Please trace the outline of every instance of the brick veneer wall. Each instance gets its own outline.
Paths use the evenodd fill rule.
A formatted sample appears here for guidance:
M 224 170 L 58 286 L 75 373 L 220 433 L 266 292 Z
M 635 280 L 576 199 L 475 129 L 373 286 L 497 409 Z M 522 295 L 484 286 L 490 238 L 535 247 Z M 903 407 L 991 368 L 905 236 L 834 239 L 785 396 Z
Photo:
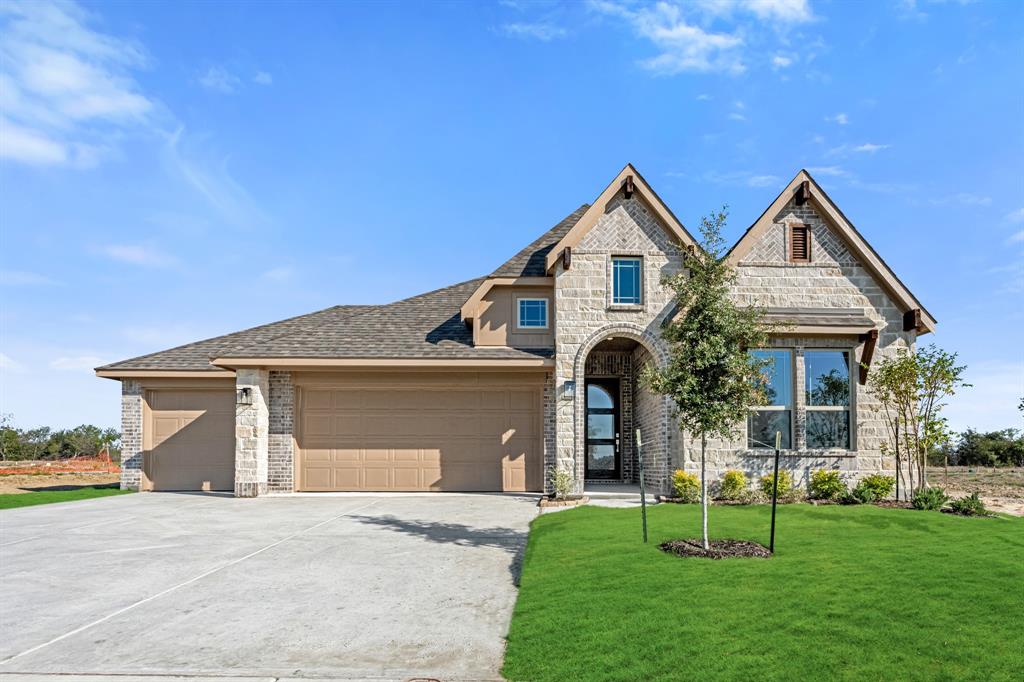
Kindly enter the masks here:
M 294 405 L 295 391 L 290 371 L 269 371 L 269 387 L 270 393 L 269 408 L 268 478 L 267 487 L 270 492 L 291 492 L 294 488 L 294 455 L 293 451 Z
M 121 476 L 120 485 L 121 489 L 139 490 L 142 478 L 143 456 L 143 409 L 144 391 L 140 381 L 132 379 L 122 379 L 121 384 L 122 388 L 121 411 L 122 432 L 121 439 Z

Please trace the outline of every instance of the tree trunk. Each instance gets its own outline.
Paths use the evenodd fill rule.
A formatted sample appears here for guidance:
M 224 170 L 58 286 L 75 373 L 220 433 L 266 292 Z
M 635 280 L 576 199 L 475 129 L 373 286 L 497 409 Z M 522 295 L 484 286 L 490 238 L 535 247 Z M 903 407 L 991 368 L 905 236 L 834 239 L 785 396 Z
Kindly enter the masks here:
M 702 432 L 701 437 L 701 493 L 702 515 L 702 545 L 705 550 L 709 550 L 708 525 L 708 503 L 706 473 L 706 434 Z

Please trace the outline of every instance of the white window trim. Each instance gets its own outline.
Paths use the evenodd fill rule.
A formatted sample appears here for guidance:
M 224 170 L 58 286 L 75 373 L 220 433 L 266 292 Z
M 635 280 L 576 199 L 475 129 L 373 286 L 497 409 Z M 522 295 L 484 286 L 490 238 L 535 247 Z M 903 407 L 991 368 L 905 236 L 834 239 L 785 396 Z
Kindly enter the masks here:
M 795 349 L 791 348 L 771 347 L 767 348 L 757 348 L 749 349 L 749 352 L 786 352 L 789 356 L 789 360 L 791 392 L 791 406 L 775 405 L 753 406 L 748 407 L 748 413 L 764 411 L 790 411 L 789 436 L 790 448 L 784 448 L 788 451 L 796 450 L 796 442 L 795 444 L 797 415 L 798 409 L 796 391 L 796 356 Z M 749 418 L 745 423 L 744 443 L 747 450 L 774 450 L 771 444 L 750 446 Z
M 614 254 L 610 256 L 608 268 L 609 279 L 608 294 L 609 308 L 614 308 L 630 310 L 642 309 L 646 302 L 645 280 L 644 273 L 645 264 L 643 255 L 631 254 Z M 634 260 L 639 262 L 639 302 L 616 302 L 615 297 L 615 261 L 619 260 Z
M 805 446 L 807 451 L 820 452 L 838 451 L 849 452 L 856 452 L 856 435 L 857 431 L 855 401 L 856 403 L 856 386 L 854 382 L 855 348 L 845 348 L 805 347 L 803 353 L 805 386 L 799 388 L 805 396 L 802 402 L 805 424 L 807 414 L 813 411 L 820 412 L 847 412 L 848 443 L 846 447 L 838 446 L 825 448 Z M 814 406 L 807 403 L 806 398 L 807 355 L 816 352 L 844 352 L 847 356 L 848 384 L 849 388 L 848 397 L 848 406 Z
M 516 329 L 524 331 L 547 330 L 550 326 L 550 302 L 548 298 L 540 297 L 517 297 L 515 309 Z M 520 302 L 544 302 L 544 322 L 543 326 L 537 326 L 533 325 L 527 326 L 522 325 Z

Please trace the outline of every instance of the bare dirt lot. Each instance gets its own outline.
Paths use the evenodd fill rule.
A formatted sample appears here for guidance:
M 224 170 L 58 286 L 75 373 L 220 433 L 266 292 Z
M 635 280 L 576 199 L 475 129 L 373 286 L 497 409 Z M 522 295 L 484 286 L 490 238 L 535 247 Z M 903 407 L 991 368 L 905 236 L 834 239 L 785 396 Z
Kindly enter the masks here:
M 72 459 L 37 461 L 31 460 L 0 463 L 0 494 L 14 494 L 32 492 L 42 490 L 65 490 L 114 483 L 119 480 L 120 470 L 117 464 L 101 458 L 76 458 Z
M 929 481 L 932 485 L 944 488 L 947 494 L 957 497 L 977 492 L 990 510 L 1024 517 L 1024 468 L 1014 467 L 997 468 L 965 467 L 949 467 L 948 474 L 940 467 L 934 467 L 929 470 Z

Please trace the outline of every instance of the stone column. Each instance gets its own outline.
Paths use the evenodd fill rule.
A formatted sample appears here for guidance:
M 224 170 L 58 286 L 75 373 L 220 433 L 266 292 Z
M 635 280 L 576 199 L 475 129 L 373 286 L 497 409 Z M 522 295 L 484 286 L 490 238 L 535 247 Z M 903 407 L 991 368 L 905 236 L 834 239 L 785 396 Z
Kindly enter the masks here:
M 269 458 L 269 371 L 264 369 L 238 369 L 236 373 L 236 389 L 239 395 L 248 388 L 248 404 L 236 404 L 235 461 L 235 497 L 255 497 L 266 493 L 268 486 Z
M 121 445 L 121 475 L 120 488 L 127 490 L 139 490 L 141 486 L 143 459 L 143 389 L 140 380 L 124 379 L 120 382 L 122 386 L 121 415 L 122 426 Z

